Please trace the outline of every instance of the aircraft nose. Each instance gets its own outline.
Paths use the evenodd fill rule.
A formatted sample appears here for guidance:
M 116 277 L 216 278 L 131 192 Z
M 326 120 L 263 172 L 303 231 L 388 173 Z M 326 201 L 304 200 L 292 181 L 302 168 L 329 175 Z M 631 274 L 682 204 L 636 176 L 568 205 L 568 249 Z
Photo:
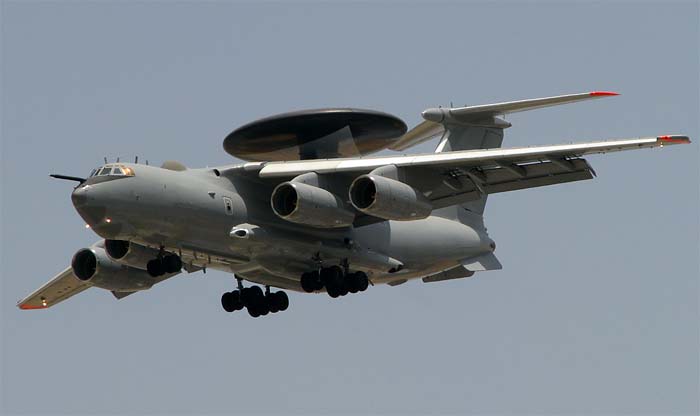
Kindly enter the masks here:
M 73 191 L 71 195 L 71 199 L 75 207 L 82 206 L 86 204 L 88 199 L 88 186 L 82 186 L 77 188 Z

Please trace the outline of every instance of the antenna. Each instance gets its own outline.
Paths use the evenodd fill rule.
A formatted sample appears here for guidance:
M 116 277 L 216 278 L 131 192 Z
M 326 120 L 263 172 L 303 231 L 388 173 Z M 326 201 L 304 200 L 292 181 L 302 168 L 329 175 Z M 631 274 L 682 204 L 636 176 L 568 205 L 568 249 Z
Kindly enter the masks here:
M 450 101 L 450 108 L 453 108 L 453 103 L 454 102 Z
M 146 165 L 149 165 L 149 163 L 147 159 L 146 161 Z
M 135 156 L 135 160 L 134 163 L 137 164 L 138 164 L 138 156 L 139 155 Z
M 118 163 L 120 162 L 120 158 L 118 156 L 116 159 L 117 164 Z
M 107 164 L 108 162 L 106 157 L 104 157 L 104 163 Z

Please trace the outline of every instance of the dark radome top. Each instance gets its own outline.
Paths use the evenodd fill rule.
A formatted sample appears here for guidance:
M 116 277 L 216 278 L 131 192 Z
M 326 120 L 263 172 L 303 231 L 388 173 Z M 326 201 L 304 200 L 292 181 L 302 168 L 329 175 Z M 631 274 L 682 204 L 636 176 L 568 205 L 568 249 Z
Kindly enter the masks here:
M 240 159 L 250 161 L 270 161 L 316 159 L 361 156 L 388 148 L 394 141 L 406 133 L 408 127 L 401 119 L 389 114 L 372 110 L 352 109 L 316 109 L 285 113 L 261 119 L 245 125 L 235 130 L 225 138 L 223 145 L 226 152 Z

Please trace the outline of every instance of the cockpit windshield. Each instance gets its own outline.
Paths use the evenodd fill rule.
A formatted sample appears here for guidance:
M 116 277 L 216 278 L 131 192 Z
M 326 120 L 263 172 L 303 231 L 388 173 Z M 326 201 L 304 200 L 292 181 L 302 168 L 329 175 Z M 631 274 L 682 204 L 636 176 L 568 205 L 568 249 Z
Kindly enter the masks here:
M 99 168 L 93 169 L 89 177 L 100 176 L 134 176 L 134 172 L 132 168 L 122 165 L 113 164 L 109 164 L 103 166 Z

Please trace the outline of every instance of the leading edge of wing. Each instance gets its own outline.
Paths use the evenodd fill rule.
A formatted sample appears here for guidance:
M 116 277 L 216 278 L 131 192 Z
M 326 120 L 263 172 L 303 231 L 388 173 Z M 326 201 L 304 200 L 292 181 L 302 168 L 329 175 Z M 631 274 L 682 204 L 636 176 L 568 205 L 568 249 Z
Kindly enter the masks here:
M 258 173 L 261 178 L 293 176 L 312 171 L 319 173 L 328 173 L 362 171 L 366 171 L 386 165 L 407 166 L 423 166 L 440 165 L 445 166 L 467 164 L 482 164 L 497 160 L 501 161 L 524 162 L 556 157 L 578 157 L 583 155 L 646 148 L 662 147 L 666 145 L 685 144 L 691 143 L 687 136 L 679 135 L 663 135 L 663 136 L 588 142 L 582 143 L 536 146 L 515 148 L 484 149 L 461 151 L 385 157 L 334 159 L 278 162 L 267 162 Z
M 459 107 L 437 108 L 430 108 L 420 113 L 425 120 L 406 133 L 389 147 L 391 150 L 401 151 L 430 139 L 443 132 L 446 126 L 450 124 L 478 124 L 490 117 L 572 103 L 620 95 L 616 92 L 604 91 L 595 91 L 591 92 L 570 94 L 489 104 Z M 504 123 L 503 127 L 510 127 L 509 123 Z

